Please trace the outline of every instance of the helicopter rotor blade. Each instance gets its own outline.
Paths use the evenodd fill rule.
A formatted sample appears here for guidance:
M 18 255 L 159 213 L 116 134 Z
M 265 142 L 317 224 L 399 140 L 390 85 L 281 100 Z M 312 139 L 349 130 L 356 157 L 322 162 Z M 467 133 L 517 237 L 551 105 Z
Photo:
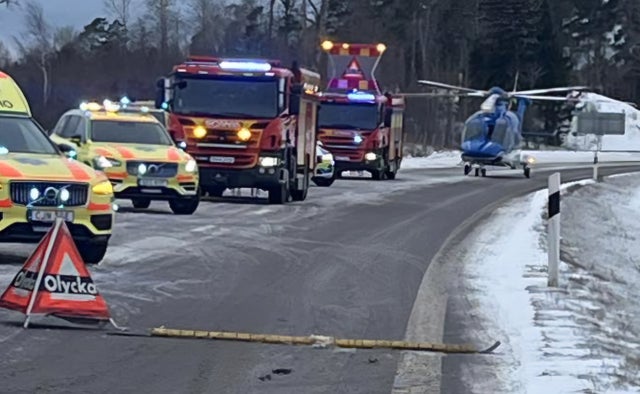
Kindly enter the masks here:
M 577 102 L 582 101 L 583 101 L 583 99 L 577 98 L 563 97 L 557 96 L 542 96 L 536 95 L 516 94 L 518 95 L 514 95 L 511 97 L 518 98 L 526 98 L 531 100 L 552 101 Z
M 438 82 L 425 80 L 419 80 L 418 83 L 424 85 L 425 85 L 442 88 L 446 89 L 459 91 L 473 93 L 478 93 L 489 94 L 487 93 L 489 92 L 480 90 L 462 87 Z
M 554 88 L 540 89 L 521 91 L 515 91 L 510 93 L 513 95 L 536 95 L 552 93 L 559 92 L 564 92 L 573 91 L 586 90 L 590 89 L 588 87 L 580 86 L 575 86 L 573 87 L 558 87 Z
M 457 94 L 453 93 L 440 93 L 420 92 L 415 93 L 398 93 L 398 95 L 406 97 L 416 97 L 439 98 L 449 98 L 472 97 L 483 97 L 485 96 L 480 94 L 474 93 L 461 93 Z

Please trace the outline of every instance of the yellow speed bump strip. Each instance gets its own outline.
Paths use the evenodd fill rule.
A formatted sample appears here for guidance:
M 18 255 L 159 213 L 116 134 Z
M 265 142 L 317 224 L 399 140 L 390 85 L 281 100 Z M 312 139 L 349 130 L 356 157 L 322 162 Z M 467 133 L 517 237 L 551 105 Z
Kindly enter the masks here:
M 218 340 L 225 340 L 274 344 L 304 345 L 318 347 L 325 347 L 334 346 L 342 348 L 359 348 L 364 349 L 383 348 L 403 350 L 439 352 L 446 353 L 488 353 L 494 351 L 500 344 L 499 340 L 487 349 L 480 349 L 471 345 L 441 344 L 434 343 L 359 339 L 337 339 L 330 337 L 314 335 L 308 336 L 291 336 L 256 334 L 233 332 L 209 331 L 161 328 L 151 329 L 151 336 L 178 338 L 211 339 Z

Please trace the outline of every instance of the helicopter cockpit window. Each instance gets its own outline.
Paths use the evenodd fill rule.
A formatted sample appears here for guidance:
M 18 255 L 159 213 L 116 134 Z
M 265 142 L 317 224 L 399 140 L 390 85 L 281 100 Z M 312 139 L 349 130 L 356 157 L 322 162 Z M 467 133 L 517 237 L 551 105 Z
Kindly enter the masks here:
M 476 139 L 483 137 L 485 132 L 484 129 L 485 127 L 483 122 L 475 119 L 466 123 L 463 131 L 462 140 L 465 141 Z

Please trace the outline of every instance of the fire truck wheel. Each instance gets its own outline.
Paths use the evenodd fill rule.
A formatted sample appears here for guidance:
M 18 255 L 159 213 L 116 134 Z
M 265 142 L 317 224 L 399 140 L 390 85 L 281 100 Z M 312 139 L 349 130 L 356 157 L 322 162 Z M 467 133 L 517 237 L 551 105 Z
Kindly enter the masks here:
M 313 178 L 313 182 L 319 187 L 330 187 L 334 182 L 335 178 L 333 177 L 328 179 L 326 178 Z
M 87 264 L 98 264 L 104 257 L 107 251 L 108 241 L 98 242 L 84 241 L 86 242 L 78 242 L 77 244 L 78 250 L 83 260 Z
M 288 200 L 288 190 L 285 185 L 281 185 L 273 188 L 268 191 L 268 198 L 269 204 L 278 204 L 278 205 L 286 203 Z
M 384 178 L 384 171 L 377 170 L 373 170 L 371 171 L 372 179 L 377 180 L 383 180 Z
M 385 171 L 385 175 L 387 179 L 394 180 L 396 177 L 396 172 L 394 171 Z
M 134 207 L 134 208 L 139 209 L 145 209 L 149 207 L 151 202 L 151 200 L 146 198 L 135 198 L 131 200 Z
M 199 204 L 199 198 L 189 198 L 187 199 L 177 199 L 169 201 L 169 205 L 174 214 L 181 215 L 190 215 L 194 213 L 197 209 Z
M 225 189 L 224 187 L 211 186 L 204 189 L 202 189 L 210 195 L 208 196 L 215 197 L 222 197 L 223 193 L 224 193 Z

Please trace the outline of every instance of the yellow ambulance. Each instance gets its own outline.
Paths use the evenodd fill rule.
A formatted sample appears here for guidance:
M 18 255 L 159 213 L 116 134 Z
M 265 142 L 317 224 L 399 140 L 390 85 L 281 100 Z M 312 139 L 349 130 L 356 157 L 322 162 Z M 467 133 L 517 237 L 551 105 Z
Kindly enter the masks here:
M 152 201 L 167 201 L 172 211 L 180 215 L 189 215 L 195 212 L 199 204 L 199 177 L 197 163 L 189 154 L 178 148 L 163 125 L 145 108 L 132 108 L 125 104 L 105 99 L 102 104 L 95 102 L 82 103 L 79 108 L 69 110 L 61 116 L 50 137 L 55 142 L 66 147 L 67 151 L 76 150 L 78 160 L 104 172 L 113 184 L 115 199 L 130 199 L 135 208 L 148 208 Z
M 113 201 L 114 197 L 112 185 L 104 174 L 66 156 L 62 152 L 33 118 L 27 101 L 19 87 L 9 75 L 0 70 L 0 242 L 38 243 L 59 216 L 64 219 L 85 262 L 89 264 L 99 263 L 104 257 L 111 234 L 114 220 Z

